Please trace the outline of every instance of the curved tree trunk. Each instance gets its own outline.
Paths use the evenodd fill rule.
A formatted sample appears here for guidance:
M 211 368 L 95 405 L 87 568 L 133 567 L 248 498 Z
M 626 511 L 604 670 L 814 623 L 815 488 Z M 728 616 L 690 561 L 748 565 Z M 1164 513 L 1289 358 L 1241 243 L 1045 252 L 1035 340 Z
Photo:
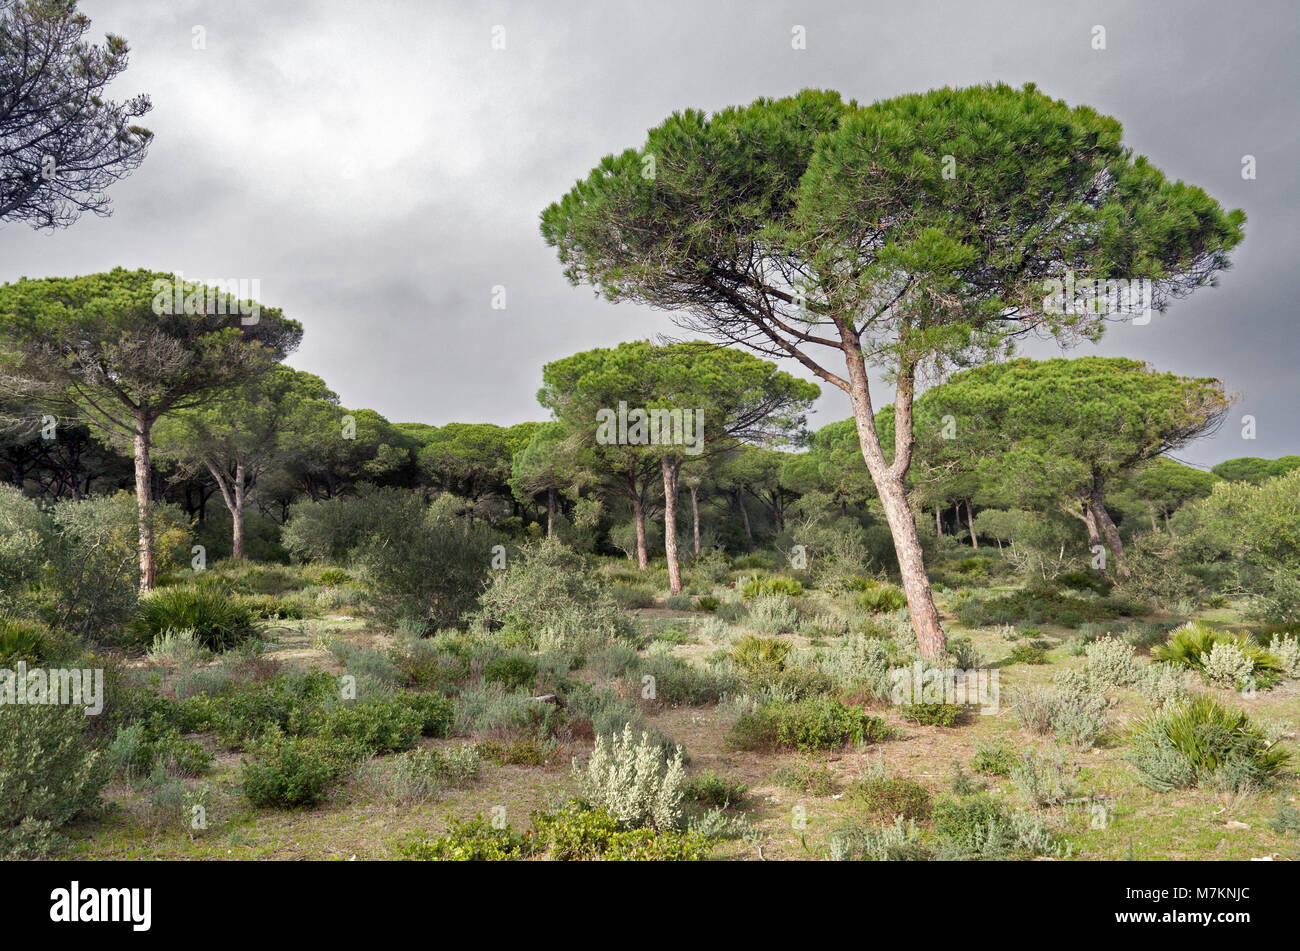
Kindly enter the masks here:
M 142 594 L 153 590 L 156 582 L 156 566 L 153 542 L 152 513 L 152 486 L 150 462 L 150 421 L 140 416 L 136 421 L 136 427 L 133 439 L 134 471 L 137 503 L 139 566 L 140 573 L 139 590 Z
M 863 357 L 855 342 L 845 336 L 845 351 L 850 387 L 849 391 L 862 455 L 878 492 L 892 536 L 919 650 L 927 658 L 937 660 L 946 654 L 946 635 L 942 627 L 926 570 L 915 519 L 909 504 L 903 479 L 910 464 L 912 429 L 912 375 L 900 372 L 895 402 L 896 436 L 896 459 L 892 465 L 886 461 L 876 428 Z
M 737 488 L 735 492 L 735 496 L 741 517 L 746 539 L 752 543 L 753 537 L 749 517 L 744 502 L 742 489 Z
M 670 594 L 679 594 L 682 588 L 676 531 L 677 497 L 677 485 L 680 463 L 664 457 L 661 461 L 665 497 L 664 514 L 664 535 L 666 559 L 668 569 Z
M 1101 488 L 1094 488 L 1088 504 L 1100 529 L 1115 565 L 1115 573 L 1119 579 L 1127 579 L 1130 575 L 1124 560 L 1124 547 L 1116 526 L 1105 508 L 1103 494 Z
M 977 551 L 979 547 L 973 522 L 973 515 L 970 500 L 965 501 L 968 526 L 971 538 L 971 547 Z

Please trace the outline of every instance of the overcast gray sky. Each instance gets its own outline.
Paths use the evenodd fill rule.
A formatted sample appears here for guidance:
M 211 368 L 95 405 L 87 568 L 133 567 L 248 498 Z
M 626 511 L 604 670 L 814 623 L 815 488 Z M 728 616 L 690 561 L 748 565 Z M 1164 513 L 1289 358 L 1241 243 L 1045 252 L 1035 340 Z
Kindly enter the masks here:
M 1131 355 L 1178 373 L 1217 376 L 1242 397 L 1221 433 L 1178 454 L 1201 465 L 1240 455 L 1300 453 L 1295 367 L 1300 345 L 1294 310 L 1300 278 L 1295 252 L 1300 221 L 1297 9 L 1285 2 L 734 2 L 546 2 L 278 0 L 82 0 L 96 33 L 119 32 L 132 46 L 131 66 L 113 89 L 118 98 L 147 91 L 155 107 L 145 122 L 157 135 L 145 165 L 111 191 L 116 213 L 51 234 L 16 225 L 0 227 L 0 280 L 104 271 L 118 265 L 182 271 L 190 278 L 240 277 L 260 280 L 262 300 L 305 324 L 305 342 L 290 363 L 321 375 L 350 408 L 372 407 L 394 421 L 510 423 L 543 417 L 535 400 L 543 362 L 584 349 L 675 331 L 664 313 L 596 300 L 589 288 L 571 288 L 538 233 L 538 213 L 608 153 L 643 144 L 645 131 L 679 108 L 713 109 L 810 87 L 831 88 L 862 102 L 945 85 L 1033 81 L 1049 94 L 1118 117 L 1129 144 L 1169 174 L 1203 187 L 1226 206 L 1247 211 L 1247 236 L 1218 288 L 1200 290 L 1145 326 L 1116 326 L 1101 344 L 1069 352 Z M 823 396 L 813 426 L 848 416 L 847 399 L 835 390 Z M 1256 416 L 1257 440 L 1241 439 L 1241 415 Z M 1257 179 L 1242 180 L 1242 156 L 1256 156 Z M 495 285 L 506 287 L 506 310 L 490 307 Z M 806 29 L 807 49 L 791 49 L 794 26 Z M 1106 28 L 1106 50 L 1091 48 L 1096 25 Z M 505 50 L 491 48 L 497 25 L 504 27 Z M 1056 347 L 1040 343 L 1028 355 L 1056 356 Z

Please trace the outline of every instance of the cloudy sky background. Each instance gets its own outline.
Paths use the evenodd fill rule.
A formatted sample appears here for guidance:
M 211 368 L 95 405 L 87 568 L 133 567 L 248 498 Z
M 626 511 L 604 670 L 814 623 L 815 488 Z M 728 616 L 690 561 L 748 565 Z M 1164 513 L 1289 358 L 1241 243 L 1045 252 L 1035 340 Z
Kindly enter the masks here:
M 666 314 L 626 304 L 613 306 L 568 283 L 538 233 L 538 214 L 606 154 L 643 143 L 645 130 L 682 107 L 713 109 L 810 87 L 832 88 L 861 102 L 947 85 L 1034 81 L 1047 93 L 1118 117 L 1130 144 L 1170 175 L 1204 187 L 1224 205 L 1248 213 L 1247 236 L 1218 288 L 1201 290 L 1142 327 L 1117 326 L 1100 345 L 1075 348 L 1070 354 L 1130 355 L 1182 374 L 1217 376 L 1242 397 L 1220 433 L 1177 454 L 1202 465 L 1241 455 L 1300 453 L 1297 388 L 1300 184 L 1297 180 L 1298 17 L 1284 2 L 725 2 L 346 2 L 342 0 L 82 0 L 96 33 L 119 32 L 132 46 L 131 66 L 113 90 L 118 98 L 147 91 L 155 105 L 146 122 L 157 138 L 143 167 L 112 190 L 115 214 L 51 234 L 16 225 L 0 226 L 0 279 L 91 273 L 120 266 L 182 271 L 189 278 L 258 278 L 262 300 L 304 323 L 306 339 L 291 364 L 321 375 L 350 408 L 372 407 L 394 421 L 511 423 L 543 417 L 535 399 L 543 363 L 579 350 L 676 331 Z M 849 415 L 847 399 L 832 389 L 820 401 L 814 427 Z M 1242 414 L 1257 418 L 1257 440 L 1241 439 Z M 1244 154 L 1257 157 L 1257 180 L 1240 177 Z M 806 27 L 807 50 L 790 48 L 794 25 Z M 1107 50 L 1091 49 L 1093 25 L 1106 28 Z M 506 287 L 507 309 L 491 309 L 493 286 Z M 490 48 L 495 25 L 505 26 L 506 50 Z M 1059 354 L 1051 343 L 1025 349 L 1038 358 Z M 206 49 L 194 49 L 195 26 L 204 28 Z

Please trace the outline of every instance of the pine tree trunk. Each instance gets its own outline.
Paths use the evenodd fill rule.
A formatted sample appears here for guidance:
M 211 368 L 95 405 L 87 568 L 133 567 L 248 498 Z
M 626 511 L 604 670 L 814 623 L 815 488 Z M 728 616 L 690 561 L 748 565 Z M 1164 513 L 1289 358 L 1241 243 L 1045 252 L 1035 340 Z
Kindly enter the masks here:
M 636 534 L 637 557 L 639 570 L 648 570 L 648 558 L 646 528 L 646 519 L 644 502 L 639 494 L 633 494 L 632 499 L 635 520 Z
M 1115 566 L 1115 573 L 1121 579 L 1127 579 L 1130 575 L 1124 561 L 1124 547 L 1116 526 L 1105 508 L 1102 491 L 1098 488 L 1094 490 L 1089 501 L 1089 505 L 1105 539 Z
M 693 530 L 694 552 L 697 557 L 700 553 L 700 515 L 698 501 L 698 486 L 690 486 L 693 521 Z
M 920 652 L 926 658 L 937 660 L 946 655 L 946 636 L 941 624 L 926 570 L 915 519 L 909 504 L 903 479 L 906 473 L 906 465 L 897 468 L 886 461 L 875 425 L 864 361 L 856 346 L 846 342 L 846 362 L 849 372 L 850 394 L 861 451 L 881 501 L 894 543 L 900 574 Z M 910 400 L 902 405 L 908 417 L 897 422 L 900 427 L 899 439 L 905 433 L 911 435 L 911 404 Z M 900 376 L 899 386 L 905 386 L 910 394 L 910 383 Z
M 670 594 L 679 594 L 682 588 L 676 531 L 677 497 L 677 483 L 680 463 L 664 457 L 661 461 L 665 497 L 664 514 L 664 531 L 665 549 L 669 578 Z
M 943 532 L 940 507 L 936 504 L 935 512 L 936 534 L 942 537 Z
M 979 547 L 973 522 L 973 517 L 970 500 L 966 500 L 965 504 L 966 508 L 967 520 L 971 538 L 971 547 L 977 551 Z
M 234 505 L 232 509 L 232 560 L 239 561 L 244 559 L 245 555 L 244 532 L 245 470 L 242 462 L 237 462 L 236 467 L 236 473 L 234 483 Z
M 547 493 L 547 539 L 552 538 L 554 533 L 554 519 L 556 503 L 554 488 L 548 488 Z
M 746 539 L 752 543 L 753 539 L 750 522 L 743 498 L 743 489 L 737 488 L 735 495 L 741 517 Z
M 134 470 L 137 504 L 139 568 L 140 572 L 139 591 L 143 594 L 153 590 L 156 582 L 156 567 L 153 542 L 152 513 L 152 484 L 150 464 L 150 422 L 142 416 L 136 419 L 136 429 L 133 439 Z

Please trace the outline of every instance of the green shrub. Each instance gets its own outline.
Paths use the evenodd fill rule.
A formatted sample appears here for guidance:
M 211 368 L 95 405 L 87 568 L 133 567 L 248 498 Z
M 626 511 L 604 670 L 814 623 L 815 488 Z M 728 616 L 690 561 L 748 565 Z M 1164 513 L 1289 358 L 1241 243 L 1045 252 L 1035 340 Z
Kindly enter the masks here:
M 1014 664 L 1042 665 L 1048 662 L 1046 648 L 1039 642 L 1016 644 L 1011 651 L 1007 663 Z
M 675 861 L 697 861 L 705 859 L 714 845 L 708 838 L 695 831 L 669 829 L 655 831 L 643 828 L 625 829 L 614 816 L 601 809 L 593 809 L 581 803 L 572 803 L 553 813 L 535 812 L 530 816 L 537 847 L 556 860 Z
M 804 586 L 797 579 L 781 576 L 772 576 L 760 577 L 756 576 L 746 581 L 741 587 L 741 597 L 747 601 L 762 596 L 781 595 L 795 597 L 802 595 Z
M 1244 712 L 1223 707 L 1203 693 L 1185 701 L 1170 703 L 1135 726 L 1131 751 L 1128 757 L 1143 784 L 1161 792 L 1208 783 L 1233 789 L 1265 785 L 1273 779 L 1290 759 L 1290 753 L 1269 743 L 1264 733 Z
M 524 544 L 503 570 L 492 573 L 491 583 L 481 597 L 483 619 L 489 624 L 500 627 L 503 642 L 513 646 L 585 654 L 629 633 L 631 628 L 618 605 L 592 574 L 583 556 L 553 539 Z
M 356 745 L 315 737 L 293 737 L 271 734 L 261 742 L 244 768 L 242 786 L 244 794 L 254 805 L 265 808 L 298 808 L 315 806 L 325 799 L 331 786 L 346 774 L 365 753 Z
M 383 520 L 371 527 L 366 539 L 356 551 L 355 562 L 362 567 L 369 586 L 369 602 L 380 616 L 391 621 L 407 618 L 425 622 L 435 629 L 463 624 L 466 616 L 476 609 L 489 569 L 495 534 L 480 524 L 467 527 L 439 519 L 414 496 L 409 494 L 401 505 L 379 514 Z M 325 591 L 347 591 L 342 587 Z
M 655 649 L 646 654 L 641 670 L 641 675 L 653 677 L 654 699 L 671 704 L 698 705 L 718 702 L 724 695 L 733 692 L 738 684 L 732 670 L 725 665 L 702 669 L 673 656 L 665 651 Z
M 716 598 L 710 595 L 702 595 L 696 601 L 695 606 L 698 611 L 711 613 L 717 610 L 721 602 Z
M 1016 760 L 1016 753 L 1004 739 L 998 738 L 991 741 L 977 741 L 974 754 L 971 760 L 971 768 L 982 774 L 1007 778 Z
M 530 838 L 513 831 L 508 825 L 498 828 L 478 815 L 472 820 L 464 821 L 448 817 L 448 831 L 432 839 L 414 837 L 397 846 L 399 854 L 406 859 L 433 861 L 496 861 L 521 859 L 530 856 L 533 850 Z
M 301 603 L 273 594 L 262 594 L 260 595 L 244 595 L 239 599 L 249 610 L 255 618 L 266 620 L 284 619 L 289 620 L 298 620 L 304 618 L 304 611 Z
M 141 598 L 130 626 L 132 634 L 137 643 L 152 644 L 156 638 L 170 631 L 192 631 L 196 639 L 206 648 L 213 651 L 223 651 L 255 635 L 254 615 L 247 605 L 217 584 L 193 584 L 159 589 Z
M 936 833 L 952 841 L 967 852 L 979 853 L 985 850 L 990 831 L 1009 822 L 1010 814 L 1006 806 L 986 795 L 981 795 L 958 801 L 943 801 L 934 808 L 933 822 Z
M 684 792 L 685 798 L 701 806 L 713 808 L 725 808 L 743 803 L 748 797 L 747 787 L 744 783 L 721 776 L 710 769 L 687 780 Z
M 932 810 L 932 798 L 928 789 L 920 783 L 907 777 L 896 776 L 892 777 L 881 776 L 859 779 L 852 788 L 852 796 L 863 803 L 872 815 L 887 818 L 899 816 L 908 819 L 926 819 Z
M 655 588 L 649 584 L 639 583 L 616 583 L 609 588 L 609 593 L 620 608 L 626 610 L 630 610 L 653 607 L 657 601 L 657 593 Z
M 316 579 L 316 583 L 320 585 L 330 587 L 342 585 L 351 584 L 353 580 L 352 575 L 348 572 L 342 569 L 332 567 L 324 569 L 317 574 Z
M 667 609 L 677 611 L 692 611 L 695 607 L 695 603 L 693 597 L 687 594 L 672 594 L 665 597 L 663 606 Z
M 406 698 L 394 697 L 353 702 L 328 711 L 309 733 L 329 743 L 352 746 L 371 754 L 378 754 L 409 749 L 415 746 L 424 729 L 423 717 Z
M 483 666 L 483 679 L 488 682 L 500 684 L 507 689 L 514 690 L 531 688 L 537 675 L 537 664 L 531 657 L 518 653 L 500 655 Z
M 1208 682 L 1217 682 L 1227 686 L 1235 686 L 1238 681 L 1253 678 L 1257 686 L 1267 689 L 1275 685 L 1285 673 L 1283 662 L 1278 658 L 1243 636 L 1211 628 L 1201 622 L 1190 622 L 1174 632 L 1166 643 L 1152 650 L 1152 660 L 1178 665 L 1195 670 Z M 1217 662 L 1208 664 L 1218 648 Z
M 809 760 L 799 762 L 781 767 L 772 774 L 772 781 L 782 786 L 815 796 L 833 796 L 838 790 L 837 773 L 832 767 Z
M 901 704 L 899 709 L 902 716 L 919 724 L 946 727 L 952 726 L 960 721 L 965 711 L 963 705 L 934 702 L 929 703 Z
M 891 613 L 907 606 L 907 600 L 905 594 L 895 586 L 886 584 L 881 584 L 858 594 L 855 599 L 856 606 L 872 613 Z
M 802 752 L 840 747 L 849 744 L 871 743 L 887 737 L 891 734 L 882 720 L 854 707 L 848 707 L 836 700 L 828 698 L 811 698 L 795 702 L 777 702 L 762 704 L 755 712 L 742 715 L 731 733 L 730 744 L 734 749 L 751 750 L 793 749 Z
M 456 710 L 454 702 L 448 697 L 432 692 L 415 691 L 396 694 L 389 702 L 405 708 L 415 716 L 421 735 L 428 737 L 444 738 L 450 735 L 455 720 Z
M 0 704 L 0 855 L 9 858 L 35 858 L 47 854 L 59 844 L 60 830 L 75 818 L 94 807 L 107 778 L 107 770 L 97 754 L 91 751 L 85 737 L 88 719 L 81 708 L 61 705 L 26 705 Z
M 54 648 L 55 639 L 48 626 L 34 620 L 10 616 L 0 616 L 0 668 L 12 668 L 21 660 L 30 665 L 36 665 L 49 658 Z
M 50 616 L 46 617 L 53 627 L 86 639 L 112 643 L 123 622 L 128 622 L 136 608 L 138 584 L 138 514 L 134 494 L 121 492 L 111 496 L 98 496 L 56 503 L 51 512 L 55 532 L 46 550 L 48 562 L 41 591 L 50 598 Z M 177 506 L 155 501 L 151 514 L 157 570 L 162 575 L 175 567 L 181 554 L 189 560 L 189 519 Z M 156 630 L 136 640 L 138 647 L 150 644 Z
M 606 679 L 614 679 L 621 678 L 638 669 L 641 664 L 641 658 L 636 649 L 624 643 L 616 642 L 594 651 L 587 657 L 586 668 Z

